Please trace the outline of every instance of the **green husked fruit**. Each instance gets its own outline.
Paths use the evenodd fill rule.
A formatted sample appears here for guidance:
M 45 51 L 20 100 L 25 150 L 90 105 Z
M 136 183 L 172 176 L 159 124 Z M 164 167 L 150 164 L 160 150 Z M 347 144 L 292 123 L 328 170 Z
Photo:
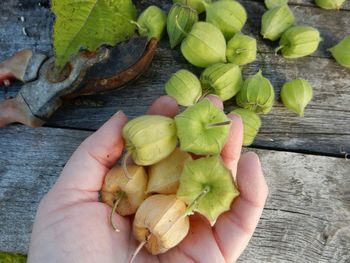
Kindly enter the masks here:
M 329 50 L 332 54 L 332 55 L 336 60 L 339 64 L 345 67 L 350 68 L 350 36 L 349 36 L 345 38 L 339 43 L 335 46 L 329 49 Z
M 237 188 L 235 187 L 231 173 L 224 165 L 220 156 L 215 156 L 213 157 L 202 158 L 192 161 L 186 161 L 183 172 L 180 178 L 180 185 L 177 193 L 177 197 L 188 205 L 189 212 L 198 212 L 208 219 L 212 226 L 214 225 L 218 217 L 224 212 L 229 210 L 232 202 L 239 194 Z
M 259 116 L 254 112 L 247 109 L 242 109 L 238 108 L 240 109 L 236 109 L 230 113 L 238 114 L 241 118 L 243 123 L 243 128 L 244 132 L 243 137 L 243 144 L 244 146 L 248 146 L 252 144 L 261 126 L 261 120 Z
M 198 67 L 207 67 L 213 64 L 221 62 L 226 62 L 226 42 L 224 37 L 220 30 L 212 24 L 205 22 L 196 22 L 193 26 L 191 31 L 183 41 L 181 45 L 181 49 L 182 53 L 188 62 Z
M 265 113 L 265 114 L 270 112 L 274 103 L 275 93 L 272 85 L 268 79 L 263 76 L 261 70 L 259 70 L 258 73 L 252 76 L 245 80 L 242 88 L 237 95 L 236 99 L 237 105 L 243 108 L 251 110 L 257 113 Z
M 324 9 L 337 9 L 339 10 L 346 0 L 315 0 L 316 5 Z
M 303 79 L 295 79 L 284 84 L 281 91 L 281 99 L 284 105 L 291 110 L 297 113 L 301 117 L 305 116 L 304 115 L 304 110 L 307 105 L 311 100 L 313 96 L 313 90 L 309 82 Z
M 190 31 L 192 27 L 198 20 L 198 14 L 195 10 L 190 7 L 178 3 L 173 5 L 169 12 L 167 20 L 167 30 L 169 38 L 171 48 L 175 48 L 186 36 Z
M 139 32 L 140 35 L 148 38 L 149 39 L 154 38 L 158 40 L 158 41 L 162 38 L 166 25 L 167 17 L 166 15 L 159 7 L 155 6 L 150 6 L 142 12 L 137 21 L 138 28 Z
M 175 99 L 179 105 L 186 106 L 190 106 L 194 104 L 199 100 L 202 95 L 202 89 L 201 84 L 199 80 L 196 75 L 185 69 L 181 69 L 171 76 L 171 78 L 167 81 L 165 85 L 165 89 L 167 94 Z
M 236 33 L 233 38 L 229 40 L 227 44 L 226 55 L 228 62 L 234 63 L 241 66 L 241 65 L 245 65 L 250 63 L 256 60 L 257 48 L 257 46 L 256 39 L 249 36 L 241 33 Z
M 315 52 L 317 49 L 321 40 L 320 34 L 318 30 L 312 27 L 306 26 L 294 26 L 284 32 L 280 40 L 279 44 L 280 46 L 275 50 L 281 50 L 283 57 L 288 58 L 297 58 L 309 55 Z
M 238 65 L 230 63 L 226 64 L 224 63 L 217 63 L 205 69 L 202 73 L 200 78 L 203 88 L 203 94 L 214 94 L 220 97 L 221 101 L 225 101 L 231 98 L 238 93 L 243 83 L 241 71 Z
M 262 21 L 261 34 L 263 38 L 268 39 L 274 41 L 280 38 L 283 32 L 293 25 L 295 20 L 294 14 L 293 13 L 288 6 L 289 5 L 282 5 L 269 10 L 265 12 L 262 18 Z
M 206 21 L 216 26 L 220 29 L 227 40 L 233 37 L 236 33 L 241 31 L 246 22 L 247 18 L 247 14 L 245 9 L 239 2 L 228 0 L 223 0 L 215 2 L 206 5 Z
M 264 2 L 267 9 L 272 9 L 279 6 L 283 5 L 287 5 L 288 4 L 288 0 L 265 0 Z
M 224 112 L 213 105 L 208 99 L 204 99 L 204 100 L 188 108 L 182 113 L 176 116 L 175 119 L 180 144 L 181 150 L 201 155 L 213 154 L 211 155 L 219 154 L 224 146 L 228 138 L 230 127 L 230 121 L 224 113 Z
M 123 129 L 123 136 L 128 153 L 130 153 L 133 159 L 136 164 L 145 166 L 154 164 L 169 156 L 176 147 L 177 143 L 176 130 L 176 126 L 174 120 L 168 117 L 153 115 L 145 115 L 136 118 L 128 122 Z
M 196 10 L 198 13 L 199 14 L 205 11 L 205 4 L 211 2 L 211 0 L 173 0 L 173 3 L 179 3 L 190 7 Z

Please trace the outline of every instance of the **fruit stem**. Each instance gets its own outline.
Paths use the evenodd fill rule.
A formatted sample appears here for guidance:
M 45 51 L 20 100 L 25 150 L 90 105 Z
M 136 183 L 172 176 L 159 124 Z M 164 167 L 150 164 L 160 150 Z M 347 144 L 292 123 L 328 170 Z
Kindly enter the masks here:
M 282 45 L 280 46 L 273 51 L 275 51 L 275 55 L 277 55 L 279 50 L 280 50 L 285 47 Z
M 127 164 L 128 161 L 131 155 L 130 151 L 129 153 L 128 151 L 124 156 L 122 162 L 122 167 L 124 175 L 127 179 L 131 180 L 132 178 L 128 171 Z
M 146 236 L 145 240 L 140 243 L 134 252 L 133 251 L 132 257 L 129 262 L 130 263 L 132 263 L 133 262 L 140 251 L 148 241 L 150 236 L 149 234 L 148 236 Z
M 176 15 L 175 18 L 175 24 L 176 26 L 180 31 L 182 33 L 186 36 L 188 36 L 188 33 L 184 31 L 184 30 L 181 26 L 178 21 L 178 15 Z
M 193 214 L 193 210 L 195 209 L 198 204 L 199 201 L 210 191 L 210 187 L 209 186 L 205 186 L 204 188 L 198 195 L 189 205 L 185 211 L 184 216 L 188 216 Z
M 237 48 L 235 51 L 236 54 L 239 54 L 247 51 L 247 49 L 243 48 Z
M 130 23 L 136 25 L 136 27 L 137 27 L 139 31 L 146 32 L 148 32 L 148 29 L 144 27 L 143 28 L 140 24 L 133 20 L 129 20 Z
M 113 208 L 110 214 L 110 223 L 112 227 L 116 232 L 120 232 L 120 231 L 115 225 L 113 220 L 113 216 L 115 213 L 117 208 L 120 203 L 121 200 L 125 197 L 125 193 L 121 191 L 119 192 L 118 192 L 116 200 L 115 200 Z
M 202 87 L 202 94 L 199 98 L 197 102 L 201 101 L 205 99 L 207 95 L 211 94 L 211 90 L 210 87 L 206 88 L 208 87 Z
M 201 2 L 205 8 L 206 10 L 207 8 L 209 5 L 209 4 L 206 0 L 202 0 Z
M 228 121 L 213 123 L 207 124 L 207 128 L 211 128 L 223 126 L 229 125 L 231 124 L 231 120 L 226 120 Z

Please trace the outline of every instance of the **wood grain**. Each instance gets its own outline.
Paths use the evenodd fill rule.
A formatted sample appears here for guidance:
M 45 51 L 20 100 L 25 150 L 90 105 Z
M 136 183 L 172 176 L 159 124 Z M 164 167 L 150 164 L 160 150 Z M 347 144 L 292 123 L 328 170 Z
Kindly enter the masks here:
M 265 9 L 262 1 L 243 1 L 249 15 L 249 19 L 244 31 L 258 38 L 260 54 L 256 62 L 247 66 L 244 71 L 245 76 L 254 74 L 260 67 L 275 87 L 277 94 L 285 81 L 298 77 L 304 78 L 310 81 L 315 90 L 315 97 L 309 106 L 303 119 L 290 112 L 277 102 L 272 114 L 263 117 L 263 126 L 254 146 L 333 155 L 341 155 L 341 151 L 350 152 L 350 117 L 348 104 L 350 100 L 350 70 L 339 66 L 330 56 L 326 49 L 334 44 L 346 35 L 350 35 L 350 12 L 345 10 L 341 11 L 328 11 L 316 8 L 307 0 L 289 2 L 293 4 L 303 4 L 297 8 L 292 7 L 299 23 L 318 27 L 324 39 L 318 51 L 312 56 L 294 60 L 287 60 L 279 56 L 273 56 L 273 50 L 278 44 L 262 40 L 259 34 L 260 20 Z M 200 70 L 192 67 L 185 61 L 178 49 L 171 51 L 166 38 L 161 43 L 151 68 L 141 79 L 122 90 L 103 95 L 90 97 L 76 102 L 70 103 L 57 112 L 46 126 L 53 127 L 65 127 L 77 129 L 91 130 L 95 129 L 117 110 L 122 109 L 132 117 L 142 114 L 156 97 L 164 94 L 164 84 L 171 74 L 181 68 L 188 68 L 199 74 Z M 19 49 L 26 47 L 52 54 L 50 37 L 53 17 L 48 8 L 48 1 L 38 1 L 32 0 L 26 1 L 12 0 L 0 7 L 0 60 L 4 59 Z M 158 4 L 165 10 L 169 9 L 171 1 L 152 1 L 136 1 L 140 10 L 151 4 Z M 14 95 L 21 86 L 17 83 L 9 90 L 8 95 Z M 227 112 L 231 110 L 234 104 L 233 101 L 227 103 Z M 28 36 L 23 35 L 22 28 L 26 30 Z M 25 22 L 21 22 L 20 16 L 25 18 Z M 0 96 L 5 95 L 0 90 Z
M 349 262 L 350 230 L 350 162 L 344 159 L 262 150 L 254 150 L 259 154 L 270 191 L 265 210 L 252 240 L 238 262 Z M 0 251 L 27 252 L 30 236 L 31 228 L 39 201 L 55 182 L 65 163 L 76 147 L 88 136 L 90 132 L 65 129 L 50 128 L 31 129 L 16 125 L 0 130 L 0 212 Z

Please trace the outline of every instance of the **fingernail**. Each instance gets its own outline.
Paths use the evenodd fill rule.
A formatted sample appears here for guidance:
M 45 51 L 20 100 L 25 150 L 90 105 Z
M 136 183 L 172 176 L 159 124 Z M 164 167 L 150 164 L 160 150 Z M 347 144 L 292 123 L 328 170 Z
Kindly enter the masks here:
M 220 109 L 222 110 L 223 108 L 223 103 L 222 101 L 218 96 L 210 94 L 211 95 L 206 96 L 206 98 L 210 100 L 214 105 L 215 106 Z
M 113 116 L 116 116 L 122 113 L 124 114 L 122 110 L 118 110 Z
M 117 111 L 112 117 L 112 118 L 116 118 L 120 120 L 121 119 L 127 119 L 127 117 L 123 111 L 121 110 Z
M 252 164 L 259 164 L 260 166 L 260 160 L 258 156 L 255 152 L 247 152 L 243 154 L 244 159 L 250 160 L 248 162 Z
M 221 101 L 220 97 L 214 94 L 210 94 L 205 97 L 209 99 L 212 98 L 216 100 L 220 100 Z

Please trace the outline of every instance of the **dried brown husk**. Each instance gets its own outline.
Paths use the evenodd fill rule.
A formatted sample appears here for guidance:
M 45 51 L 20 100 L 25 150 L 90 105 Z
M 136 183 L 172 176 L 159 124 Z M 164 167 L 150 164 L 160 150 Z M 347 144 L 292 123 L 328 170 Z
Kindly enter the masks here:
M 107 174 L 104 181 L 101 192 L 101 198 L 103 202 L 108 204 L 109 206 L 113 207 L 115 202 L 118 200 L 118 205 L 116 209 L 117 213 L 123 216 L 134 214 L 143 201 L 145 200 L 147 196 L 146 191 L 148 178 L 145 169 L 141 166 L 134 165 L 130 165 L 128 168 L 128 174 L 130 177 L 130 179 L 125 176 L 123 169 L 119 166 L 114 166 Z
M 163 160 L 149 167 L 148 170 L 149 179 L 147 189 L 147 193 L 170 194 L 176 194 L 179 184 L 179 180 L 186 160 L 192 160 L 191 155 L 183 151 L 178 148 L 177 147 L 170 156 Z
M 185 214 L 186 210 L 186 206 L 184 202 L 176 198 L 176 195 L 162 195 L 160 194 L 151 196 L 144 201 L 136 212 L 133 224 L 133 232 L 136 239 L 143 244 L 150 253 L 154 255 L 166 252 L 166 251 L 180 243 L 186 236 L 189 230 L 189 218 Z

